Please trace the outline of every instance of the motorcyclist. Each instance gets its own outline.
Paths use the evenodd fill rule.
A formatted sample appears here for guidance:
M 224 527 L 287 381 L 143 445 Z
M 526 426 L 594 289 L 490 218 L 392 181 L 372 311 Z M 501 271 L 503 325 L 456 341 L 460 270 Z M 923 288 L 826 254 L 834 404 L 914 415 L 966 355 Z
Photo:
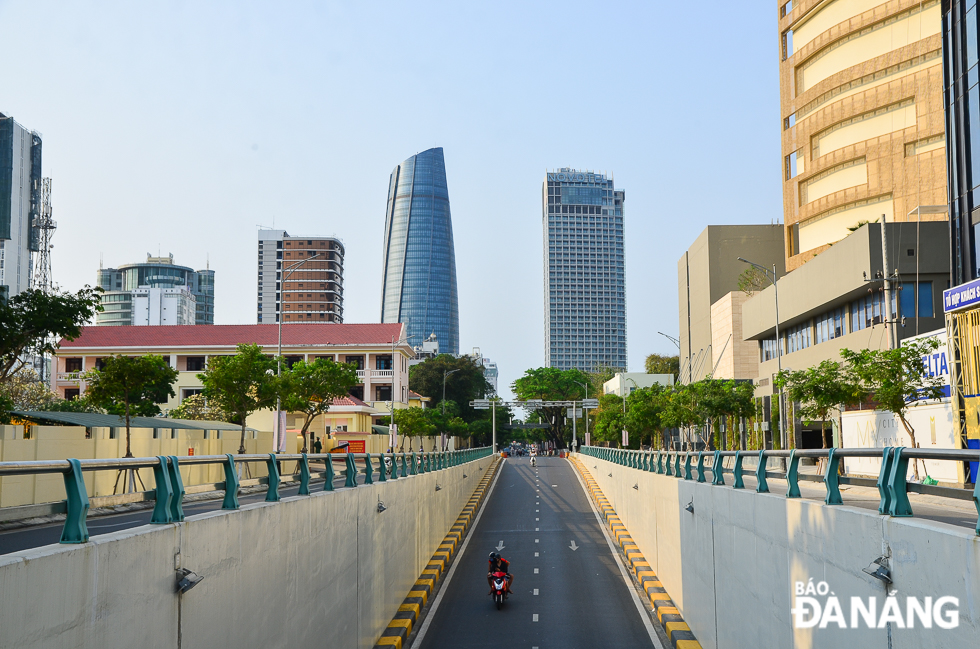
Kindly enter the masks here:
M 505 584 L 506 593 L 511 594 L 511 588 L 513 577 L 509 571 L 509 562 L 496 552 L 491 552 L 489 556 L 489 563 L 487 579 L 490 589 L 489 594 L 493 595 L 493 573 L 498 572 L 506 573 Z

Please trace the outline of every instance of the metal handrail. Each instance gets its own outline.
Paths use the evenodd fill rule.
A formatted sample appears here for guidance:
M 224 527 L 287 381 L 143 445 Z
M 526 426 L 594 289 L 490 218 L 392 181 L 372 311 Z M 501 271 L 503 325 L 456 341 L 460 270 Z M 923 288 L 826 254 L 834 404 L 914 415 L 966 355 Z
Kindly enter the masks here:
M 440 451 L 404 453 L 233 454 L 197 456 L 163 456 L 136 458 L 77 459 L 0 462 L 0 477 L 7 476 L 61 473 L 65 482 L 66 500 L 53 504 L 67 512 L 61 543 L 81 543 L 89 540 L 86 519 L 90 504 L 82 473 L 86 471 L 153 469 L 156 489 L 140 493 L 140 500 L 156 500 L 150 523 L 158 524 L 184 521 L 182 502 L 186 492 L 179 470 L 183 466 L 219 464 L 224 467 L 225 483 L 212 483 L 216 487 L 221 486 L 225 492 L 222 509 L 239 509 L 238 494 L 241 482 L 237 465 L 249 462 L 266 462 L 269 474 L 255 482 L 269 485 L 265 501 L 276 502 L 280 500 L 279 488 L 282 481 L 278 468 L 282 461 L 296 461 L 300 484 L 298 495 L 310 495 L 310 481 L 314 475 L 324 478 L 323 491 L 334 491 L 334 461 L 344 462 L 345 488 L 358 487 L 357 474 L 364 475 L 363 484 L 397 479 L 440 470 L 480 460 L 493 454 L 489 446 L 455 451 Z M 325 462 L 325 471 L 315 474 L 310 472 L 310 460 Z
M 839 484 L 852 484 L 877 487 L 880 496 L 879 513 L 897 517 L 911 517 L 913 513 L 908 497 L 909 492 L 928 494 L 974 501 L 978 516 L 976 532 L 980 537 L 980 480 L 972 490 L 913 483 L 907 481 L 908 464 L 910 460 L 939 460 L 963 462 L 980 461 L 980 449 L 932 449 L 893 447 L 877 449 L 861 448 L 713 451 L 639 451 L 589 446 L 581 446 L 579 452 L 635 469 L 706 483 L 705 469 L 711 470 L 711 485 L 725 486 L 725 475 L 733 475 L 735 489 L 743 489 L 743 459 L 748 458 L 757 460 L 755 471 L 757 493 L 769 493 L 768 478 L 784 479 L 787 483 L 786 498 L 800 498 L 799 480 L 822 481 L 826 487 L 825 505 L 843 505 Z M 840 459 L 848 457 L 882 459 L 878 480 L 840 475 Z M 799 474 L 799 461 L 803 458 L 827 459 L 826 470 L 822 477 Z M 780 458 L 786 460 L 785 471 L 768 471 L 768 458 Z M 726 468 L 723 461 L 728 458 L 734 458 L 733 468 Z

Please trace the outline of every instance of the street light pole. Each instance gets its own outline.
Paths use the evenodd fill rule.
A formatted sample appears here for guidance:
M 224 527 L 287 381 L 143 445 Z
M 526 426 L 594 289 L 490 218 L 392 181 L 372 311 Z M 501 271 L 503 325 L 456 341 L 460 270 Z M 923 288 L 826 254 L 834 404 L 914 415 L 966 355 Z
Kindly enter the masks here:
M 445 398 L 446 380 L 448 376 L 460 370 L 458 369 L 444 371 L 444 377 L 442 395 L 442 414 L 445 415 Z
M 283 269 L 283 275 L 281 279 L 281 288 L 277 314 L 278 324 L 277 369 L 277 378 L 281 378 L 282 354 L 282 346 L 283 298 L 285 294 L 285 284 L 288 277 L 300 266 L 313 259 L 320 256 L 319 252 L 305 259 L 295 263 Z M 282 428 L 280 411 L 281 405 L 281 396 L 277 395 L 276 414 L 276 418 L 275 427 L 278 434 L 276 442 L 277 447 L 275 452 L 281 452 L 282 445 L 285 440 L 284 436 L 285 432 Z M 306 439 L 304 434 L 304 444 L 302 452 L 307 452 Z M 243 446 L 238 451 L 243 454 L 246 452 Z
M 577 440 L 576 422 L 577 420 L 577 410 L 573 400 L 573 432 L 572 451 L 576 450 Z M 588 382 L 584 383 L 575 381 L 575 383 L 584 387 L 585 391 L 585 399 L 588 399 Z M 585 414 L 585 433 L 588 434 L 588 419 L 587 410 L 583 407 L 583 411 Z
M 777 369 L 780 374 L 782 370 L 781 361 L 782 346 L 779 331 L 778 290 L 776 271 L 776 265 L 773 264 L 771 277 L 768 269 L 738 256 L 738 260 L 762 271 L 771 282 L 774 288 L 775 316 L 776 314 L 775 331 L 775 336 L 777 356 Z M 779 403 L 779 427 L 780 445 L 782 449 L 786 448 L 784 413 L 784 407 L 782 395 L 782 387 L 780 387 L 778 395 Z

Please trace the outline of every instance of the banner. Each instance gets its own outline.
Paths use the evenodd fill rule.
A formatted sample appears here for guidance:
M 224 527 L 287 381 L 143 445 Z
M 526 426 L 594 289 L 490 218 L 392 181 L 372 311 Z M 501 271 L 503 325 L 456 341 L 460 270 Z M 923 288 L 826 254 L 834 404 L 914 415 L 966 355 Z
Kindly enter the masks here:
M 624 448 L 628 447 L 629 443 L 628 438 L 628 434 L 627 430 L 623 429 L 622 432 L 622 445 Z
M 276 450 L 279 452 L 287 452 L 286 412 L 282 411 L 277 411 L 274 421 L 274 438 L 276 441 Z
M 587 446 L 591 446 L 591 434 L 586 432 L 585 437 L 585 445 Z
M 391 424 L 389 428 L 389 446 L 393 452 L 397 449 L 397 424 Z

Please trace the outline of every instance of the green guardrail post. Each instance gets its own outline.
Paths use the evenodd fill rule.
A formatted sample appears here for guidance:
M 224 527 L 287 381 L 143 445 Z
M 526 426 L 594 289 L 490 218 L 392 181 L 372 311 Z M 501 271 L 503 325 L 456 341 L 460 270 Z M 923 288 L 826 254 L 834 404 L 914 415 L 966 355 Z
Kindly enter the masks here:
M 736 451 L 735 461 L 733 467 L 733 489 L 744 489 L 743 472 L 743 461 L 744 457 L 741 451 Z
M 179 462 L 177 456 L 169 456 L 169 462 L 167 466 L 173 494 L 170 507 L 171 511 L 171 517 L 174 522 L 183 522 L 185 517 L 182 507 L 182 503 L 185 492 L 179 468 Z
M 300 472 L 300 486 L 298 491 L 298 495 L 310 495 L 310 491 L 309 487 L 310 481 L 310 471 L 307 453 L 303 453 L 299 464 Z
M 411 470 L 410 475 L 418 475 L 418 463 L 417 458 L 415 452 L 411 452 Z
M 164 524 L 173 522 L 170 507 L 173 496 L 173 492 L 167 469 L 167 458 L 164 456 L 157 456 L 157 463 L 153 467 L 153 472 L 155 483 L 155 503 L 150 523 L 153 524 Z
M 682 475 L 681 468 L 681 454 L 679 450 L 675 456 L 674 468 L 675 470 L 674 476 L 679 479 L 680 479 Z
M 80 463 L 77 459 L 67 459 L 71 468 L 63 474 L 66 493 L 67 507 L 67 513 L 60 543 L 83 543 L 89 540 L 89 535 L 86 523 L 87 513 L 89 509 L 89 501 Z
M 333 465 L 333 455 L 328 453 L 325 462 L 325 480 L 323 490 L 326 491 L 334 491 L 334 477 L 335 477 Z
M 795 455 L 796 449 L 791 449 L 786 477 L 788 486 L 786 494 L 786 498 L 801 498 L 801 493 L 798 482 L 798 469 L 799 459 Z
M 765 455 L 765 449 L 761 449 L 759 455 L 759 462 L 756 473 L 757 481 L 757 493 L 769 493 L 766 471 L 767 471 L 767 458 Z
M 828 460 L 824 480 L 826 489 L 825 504 L 830 505 L 840 505 L 844 503 L 839 489 L 839 467 L 840 457 L 836 455 L 835 448 L 828 449 Z
M 399 479 L 398 468 L 398 458 L 394 451 L 391 455 L 391 461 L 392 465 L 391 472 L 391 479 Z M 403 475 L 400 477 L 404 477 L 404 473 Z
M 663 458 L 664 452 L 658 449 L 656 459 L 656 473 L 660 474 L 664 474 L 664 467 Z
M 266 497 L 266 502 L 278 502 L 281 498 L 279 493 L 280 477 L 275 453 L 270 453 L 267 462 L 269 486 Z
M 715 450 L 712 465 L 712 470 L 713 476 L 712 485 L 724 486 L 727 483 L 725 483 L 723 467 L 723 460 L 720 450 Z
M 907 494 L 907 482 L 908 458 L 904 456 L 905 447 L 896 447 L 888 484 L 889 495 L 891 499 L 889 514 L 895 517 L 909 517 L 913 515 L 912 509 Z
M 880 502 L 878 510 L 880 514 L 888 514 L 891 501 L 887 487 L 893 456 L 894 447 L 884 447 L 882 454 L 882 461 L 880 470 L 876 485 L 878 489 L 880 498 Z
M 693 480 L 692 467 L 692 454 L 689 450 L 686 454 L 684 466 L 684 480 Z
M 389 472 L 386 462 L 386 455 L 382 452 L 379 456 L 379 482 L 386 482 L 388 479 L 387 475 Z
M 699 450 L 697 457 L 697 463 L 696 467 L 697 473 L 697 482 L 702 483 L 706 481 L 704 473 L 704 452 Z
M 365 468 L 364 473 L 365 475 L 364 484 L 373 484 L 373 472 L 374 472 L 371 459 L 371 454 L 366 452 L 365 457 Z
M 666 458 L 666 471 L 665 475 L 673 477 L 674 474 L 672 468 L 673 465 L 671 456 L 668 451 Z
M 223 465 L 225 476 L 225 496 L 223 502 L 222 509 L 236 510 L 240 507 L 238 498 L 239 484 L 239 479 L 233 454 L 226 454 L 226 460 Z
M 357 471 L 355 460 L 351 453 L 347 453 L 346 456 L 345 487 L 357 487 L 356 477 Z

